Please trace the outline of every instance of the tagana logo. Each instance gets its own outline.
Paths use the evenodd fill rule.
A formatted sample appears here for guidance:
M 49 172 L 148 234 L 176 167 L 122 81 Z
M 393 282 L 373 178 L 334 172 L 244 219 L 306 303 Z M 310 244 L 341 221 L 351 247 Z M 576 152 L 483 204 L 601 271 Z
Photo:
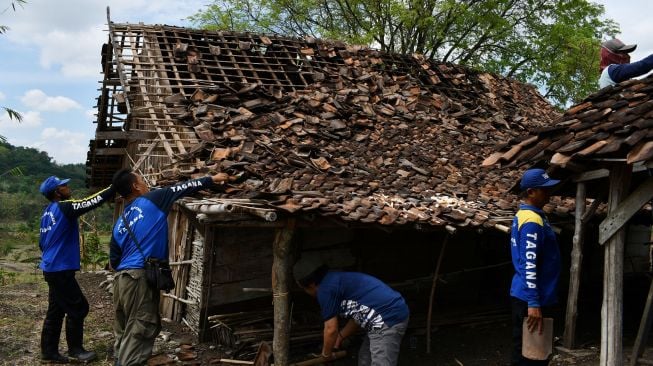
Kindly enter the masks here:
M 135 224 L 135 223 L 144 218 L 143 212 L 141 208 L 139 207 L 131 207 L 124 217 L 126 217 L 133 216 L 128 220 L 131 220 L 127 224 L 131 229 Z M 121 220 L 121 222 L 118 229 L 118 233 L 122 235 L 123 235 L 128 232 L 127 231 L 124 220 Z M 134 212 L 135 210 L 135 215 L 131 215 L 133 211 Z
M 49 231 L 51 231 L 56 224 L 57 222 L 55 218 L 53 213 L 50 211 L 48 211 L 43 214 L 42 219 L 42 225 L 40 229 L 41 234 L 42 233 L 46 233 Z M 50 221 L 48 225 L 44 225 L 43 220 L 44 218 Z
M 549 177 L 547 173 L 543 173 L 542 176 L 544 179 L 549 179 Z

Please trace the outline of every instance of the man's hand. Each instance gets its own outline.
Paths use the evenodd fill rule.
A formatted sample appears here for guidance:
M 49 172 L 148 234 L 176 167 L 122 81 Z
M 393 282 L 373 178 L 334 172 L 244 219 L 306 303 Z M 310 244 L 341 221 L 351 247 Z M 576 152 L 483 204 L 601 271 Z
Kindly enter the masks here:
M 229 180 L 229 175 L 225 173 L 217 173 L 211 177 L 214 184 L 225 182 Z
M 537 307 L 529 307 L 528 312 L 527 325 L 529 332 L 533 332 L 538 329 L 539 334 L 543 334 L 543 319 L 541 309 Z

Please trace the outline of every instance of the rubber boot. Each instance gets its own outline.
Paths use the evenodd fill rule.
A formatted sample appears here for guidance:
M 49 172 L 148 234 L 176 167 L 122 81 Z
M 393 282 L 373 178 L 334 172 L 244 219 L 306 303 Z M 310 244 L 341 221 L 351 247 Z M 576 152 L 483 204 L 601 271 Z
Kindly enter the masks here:
M 83 347 L 83 321 L 72 319 L 66 316 L 66 338 L 68 346 L 68 356 L 73 359 L 80 362 L 89 362 L 94 360 L 97 358 L 97 354 L 92 351 L 86 351 Z
M 68 363 L 69 359 L 59 353 L 58 348 L 63 319 L 59 320 L 50 320 L 46 319 L 43 325 L 41 337 L 41 361 L 44 363 Z

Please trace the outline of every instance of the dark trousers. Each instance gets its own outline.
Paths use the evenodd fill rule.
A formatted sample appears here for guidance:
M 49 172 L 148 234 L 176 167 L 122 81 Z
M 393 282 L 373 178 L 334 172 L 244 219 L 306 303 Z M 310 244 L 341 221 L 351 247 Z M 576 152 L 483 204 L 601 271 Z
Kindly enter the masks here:
M 512 337 L 513 335 L 513 348 L 511 362 L 512 366 L 549 365 L 549 360 L 533 360 L 527 359 L 522 356 L 522 330 L 524 318 L 526 318 L 528 313 L 528 303 L 515 297 L 511 297 L 512 318 L 513 328 Z M 553 313 L 552 309 L 548 307 L 541 307 L 543 317 L 552 317 Z
M 89 311 L 89 304 L 84 296 L 78 283 L 75 278 L 75 270 L 67 270 L 69 271 L 49 272 L 42 272 L 49 288 L 48 299 L 48 307 L 42 330 L 41 341 L 42 354 L 47 355 L 58 354 L 58 346 L 60 334 L 64 318 L 66 318 L 66 338 L 69 351 L 79 351 L 83 349 L 82 345 L 83 339 L 83 322 Z

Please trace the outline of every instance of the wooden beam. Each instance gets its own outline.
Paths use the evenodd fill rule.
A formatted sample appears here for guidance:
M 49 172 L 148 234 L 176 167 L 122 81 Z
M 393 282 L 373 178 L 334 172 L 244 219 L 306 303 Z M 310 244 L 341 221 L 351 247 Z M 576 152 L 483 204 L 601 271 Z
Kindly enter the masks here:
M 599 227 L 599 244 L 603 244 L 625 225 L 630 218 L 648 202 L 653 198 L 653 177 L 649 177 L 646 181 L 641 184 L 636 190 L 609 212 L 608 217 L 606 217 Z
M 623 342 L 622 338 L 623 328 L 623 270 L 625 238 L 626 232 L 622 226 L 604 245 L 604 270 L 601 332 L 600 366 L 619 366 L 623 364 Z M 612 216 L 626 196 L 632 175 L 632 166 L 622 163 L 613 165 L 610 171 L 609 182 L 608 214 Z
M 636 366 L 641 356 L 643 355 L 653 321 L 653 280 L 651 283 L 644 310 L 635 342 L 633 346 L 629 366 Z
M 153 138 L 157 135 L 155 133 L 147 131 L 97 131 L 95 135 L 95 140 L 144 140 Z
M 97 148 L 99 149 L 95 149 L 95 155 L 108 156 L 119 156 L 127 154 L 125 148 Z
M 572 176 L 572 182 L 582 182 L 604 178 L 607 178 L 609 175 L 609 170 L 604 168 L 600 169 L 588 171 Z M 633 172 L 635 173 L 647 170 L 650 166 L 640 163 L 634 163 L 633 166 Z
M 575 344 L 575 338 L 577 311 L 577 306 L 582 264 L 582 250 L 585 234 L 585 225 L 582 219 L 584 215 L 586 203 L 586 184 L 580 181 L 577 185 L 577 189 L 575 207 L 575 224 L 573 240 L 573 246 L 571 254 L 570 281 L 568 293 L 563 341 L 564 348 L 573 349 Z
M 289 294 L 291 278 L 290 269 L 291 264 L 290 257 L 292 250 L 291 245 L 295 229 L 295 218 L 289 218 L 284 228 L 278 229 L 273 246 L 272 285 L 273 290 L 274 320 L 273 352 L 276 366 L 288 366 L 289 350 L 290 317 Z

